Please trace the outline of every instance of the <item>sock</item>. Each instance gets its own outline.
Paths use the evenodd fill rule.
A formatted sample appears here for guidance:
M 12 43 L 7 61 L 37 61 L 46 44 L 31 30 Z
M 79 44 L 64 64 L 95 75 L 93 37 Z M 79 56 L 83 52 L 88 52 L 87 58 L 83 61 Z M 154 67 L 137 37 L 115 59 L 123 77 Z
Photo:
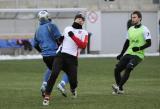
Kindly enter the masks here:
M 116 83 L 119 87 L 120 82 L 122 78 L 121 75 L 122 70 L 123 72 L 123 68 L 115 68 L 114 73 Z
M 66 84 L 65 81 L 61 80 L 60 85 L 63 87 L 65 87 Z
M 64 73 L 61 80 L 60 85 L 61 83 L 62 87 L 65 87 L 66 84 L 69 83 L 68 77 L 66 73 Z
M 47 82 L 42 82 L 42 85 L 46 86 L 47 84 Z
M 131 69 L 126 69 L 126 70 L 123 75 L 119 85 L 119 89 L 122 90 L 123 90 L 123 86 L 126 82 L 128 79 L 130 75 Z

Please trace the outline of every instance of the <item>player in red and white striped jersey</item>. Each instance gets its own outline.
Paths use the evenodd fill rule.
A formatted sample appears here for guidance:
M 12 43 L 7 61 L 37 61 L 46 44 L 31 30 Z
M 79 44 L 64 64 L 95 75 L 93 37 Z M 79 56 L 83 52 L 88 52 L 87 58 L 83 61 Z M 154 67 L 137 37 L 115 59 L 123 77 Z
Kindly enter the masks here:
M 43 105 L 49 105 L 49 101 L 52 90 L 58 76 L 61 70 L 65 71 L 67 73 L 69 80 L 71 92 L 74 98 L 78 97 L 77 96 L 76 87 L 77 89 L 77 76 L 78 60 L 78 56 L 80 52 L 80 50 L 86 48 L 88 41 L 88 33 L 86 30 L 82 29 L 83 23 L 84 25 L 85 17 L 81 14 L 77 14 L 75 17 L 74 21 L 72 25 L 73 26 L 69 26 L 64 29 L 64 38 L 62 43 L 60 52 L 57 55 L 55 59 L 53 64 L 52 73 L 47 83 L 46 91 L 45 92 L 45 96 L 43 101 Z

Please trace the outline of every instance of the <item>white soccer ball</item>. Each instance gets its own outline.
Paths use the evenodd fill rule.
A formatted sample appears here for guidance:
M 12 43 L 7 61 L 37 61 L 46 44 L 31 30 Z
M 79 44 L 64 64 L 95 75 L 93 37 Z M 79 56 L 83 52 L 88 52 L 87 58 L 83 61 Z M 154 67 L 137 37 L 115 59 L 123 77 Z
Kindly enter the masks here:
M 49 13 L 45 10 L 41 11 L 38 13 L 38 18 L 41 19 L 48 19 L 49 17 Z

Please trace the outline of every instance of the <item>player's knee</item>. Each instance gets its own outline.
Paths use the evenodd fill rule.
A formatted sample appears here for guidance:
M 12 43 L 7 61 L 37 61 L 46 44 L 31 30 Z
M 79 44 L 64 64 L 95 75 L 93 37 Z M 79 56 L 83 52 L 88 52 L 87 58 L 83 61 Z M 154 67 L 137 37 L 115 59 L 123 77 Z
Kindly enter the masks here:
M 115 73 L 116 72 L 120 70 L 121 68 L 119 64 L 116 64 L 115 67 L 114 71 L 115 69 Z
M 129 63 L 126 67 L 127 70 L 133 70 L 134 69 L 134 65 L 131 63 Z

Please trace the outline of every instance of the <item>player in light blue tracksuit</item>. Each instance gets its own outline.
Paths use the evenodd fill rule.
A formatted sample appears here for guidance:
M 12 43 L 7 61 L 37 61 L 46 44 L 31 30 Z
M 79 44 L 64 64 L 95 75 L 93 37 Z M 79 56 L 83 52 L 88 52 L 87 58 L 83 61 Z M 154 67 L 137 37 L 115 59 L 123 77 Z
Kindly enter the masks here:
M 41 11 L 38 14 L 39 22 L 40 20 L 39 26 L 36 31 L 34 38 L 34 47 L 40 52 L 43 57 L 43 60 L 47 67 L 47 69 L 44 75 L 42 86 L 41 85 L 42 96 L 44 95 L 45 87 L 50 76 L 52 68 L 53 60 L 54 62 L 54 57 L 56 56 L 56 52 L 58 48 L 58 44 L 60 44 L 63 40 L 63 36 L 62 38 L 58 28 L 55 24 L 53 24 L 49 18 L 49 13 L 45 10 Z M 65 88 L 64 88 L 66 83 L 68 83 L 68 78 L 65 73 L 62 79 L 62 82 L 57 86 L 60 91 L 61 91 L 63 95 L 67 95 L 65 93 Z M 65 85 L 64 83 L 65 81 Z

